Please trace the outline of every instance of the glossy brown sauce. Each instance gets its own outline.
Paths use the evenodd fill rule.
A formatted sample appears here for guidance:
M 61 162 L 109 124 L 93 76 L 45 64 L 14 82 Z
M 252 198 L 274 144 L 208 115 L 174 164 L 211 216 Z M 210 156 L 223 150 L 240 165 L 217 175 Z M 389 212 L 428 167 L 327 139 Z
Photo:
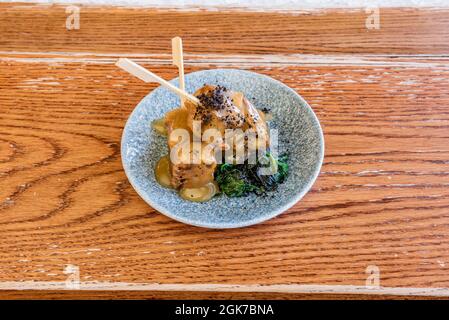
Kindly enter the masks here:
M 158 183 L 164 187 L 168 188 L 172 188 L 171 179 L 170 165 L 170 161 L 168 156 L 163 156 L 165 157 L 160 158 L 156 165 L 155 170 L 155 176 Z

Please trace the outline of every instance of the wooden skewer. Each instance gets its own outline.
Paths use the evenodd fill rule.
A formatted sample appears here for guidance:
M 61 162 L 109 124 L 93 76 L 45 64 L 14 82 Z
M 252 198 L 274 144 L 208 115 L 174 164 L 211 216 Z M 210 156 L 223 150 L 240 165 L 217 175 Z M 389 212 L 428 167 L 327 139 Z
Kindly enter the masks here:
M 179 88 L 184 91 L 185 91 L 184 67 L 183 58 L 183 52 L 182 39 L 179 37 L 175 37 L 173 38 L 172 39 L 172 53 L 173 65 L 174 65 L 178 67 L 179 77 Z M 185 99 L 181 98 L 181 103 L 183 107 Z
M 146 82 L 156 82 L 162 85 L 176 94 L 182 98 L 190 100 L 196 104 L 200 104 L 200 101 L 194 96 L 178 88 L 155 74 L 132 61 L 126 58 L 121 58 L 116 62 L 116 66 L 117 66 L 140 79 Z

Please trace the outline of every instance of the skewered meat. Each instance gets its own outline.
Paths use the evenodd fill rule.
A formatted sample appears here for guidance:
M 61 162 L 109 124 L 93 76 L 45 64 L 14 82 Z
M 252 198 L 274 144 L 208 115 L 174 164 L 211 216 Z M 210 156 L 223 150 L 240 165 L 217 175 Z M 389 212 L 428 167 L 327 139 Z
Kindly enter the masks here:
M 187 155 L 178 155 L 179 161 L 181 163 L 174 163 L 171 161 L 170 169 L 171 173 L 171 183 L 174 188 L 185 187 L 192 188 L 204 185 L 214 180 L 214 174 L 216 163 L 214 162 L 207 164 L 202 161 L 198 164 L 191 163 L 195 149 L 192 141 L 189 141 L 190 145 L 189 152 Z M 188 123 L 188 109 L 181 107 L 171 111 L 166 114 L 165 119 L 166 126 L 169 138 L 168 139 L 168 146 L 171 151 L 179 141 L 177 140 L 170 139 L 170 134 L 177 129 L 184 129 L 189 133 L 189 137 L 192 137 L 192 130 Z
M 171 151 L 180 142 L 176 139 L 170 139 L 170 134 L 177 129 L 183 129 L 188 131 L 190 139 L 190 152 L 180 157 L 189 158 L 183 163 L 171 163 L 171 180 L 172 186 L 176 188 L 185 187 L 189 188 L 200 187 L 214 180 L 214 173 L 217 162 L 215 159 L 205 159 L 203 154 L 199 154 L 199 162 L 193 163 L 190 161 L 195 154 L 196 150 L 193 146 L 194 132 L 194 121 L 200 122 L 202 133 L 211 128 L 216 129 L 224 138 L 227 129 L 241 129 L 244 133 L 249 129 L 254 130 L 257 137 L 259 146 L 268 147 L 268 130 L 263 113 L 258 111 L 243 95 L 242 93 L 230 91 L 221 86 L 206 85 L 197 90 L 194 95 L 199 99 L 201 104 L 197 105 L 189 101 L 185 102 L 184 106 L 173 110 L 167 113 L 165 119 L 165 123 L 169 137 L 168 141 L 168 145 Z M 248 153 L 253 152 L 257 145 L 254 146 L 244 145 Z M 235 145 L 232 146 L 221 144 L 220 147 L 234 148 Z M 200 142 L 203 148 L 210 142 Z M 241 139 L 245 137 L 240 136 Z
M 268 142 L 268 130 L 263 113 L 258 111 L 244 96 L 242 93 L 228 90 L 222 86 L 205 85 L 194 93 L 199 99 L 202 105 L 197 105 L 189 101 L 186 102 L 185 105 L 189 113 L 189 117 L 188 124 L 191 126 L 194 120 L 201 121 L 202 127 L 202 132 L 210 128 L 214 128 L 220 131 L 224 138 L 226 129 L 240 129 L 243 131 L 250 129 L 254 130 L 263 141 Z

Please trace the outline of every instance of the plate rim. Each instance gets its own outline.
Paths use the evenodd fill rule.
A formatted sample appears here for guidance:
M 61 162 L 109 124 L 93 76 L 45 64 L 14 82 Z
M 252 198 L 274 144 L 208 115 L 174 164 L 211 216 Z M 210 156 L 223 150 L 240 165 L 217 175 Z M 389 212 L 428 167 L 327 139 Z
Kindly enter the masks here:
M 240 72 L 262 77 L 269 81 L 273 82 L 285 88 L 298 98 L 302 104 L 308 107 L 310 113 L 318 128 L 319 134 L 319 143 L 320 149 L 319 158 L 319 162 L 314 171 L 312 177 L 305 186 L 302 191 L 294 195 L 291 200 L 282 206 L 270 211 L 270 214 L 259 217 L 239 223 L 197 223 L 174 215 L 164 208 L 161 207 L 140 190 L 135 184 L 130 173 L 131 170 L 125 162 L 124 147 L 124 138 L 131 119 L 141 103 L 149 96 L 162 87 L 161 85 L 152 90 L 141 99 L 136 105 L 133 110 L 129 115 L 122 130 L 120 148 L 121 162 L 126 176 L 129 182 L 138 195 L 151 207 L 166 216 L 176 221 L 189 225 L 197 227 L 215 229 L 226 229 L 241 228 L 250 226 L 264 222 L 274 218 L 278 216 L 292 207 L 302 199 L 308 192 L 314 184 L 320 173 L 324 159 L 325 147 L 325 143 L 323 131 L 319 120 L 312 108 L 304 98 L 293 89 L 282 82 L 267 75 L 251 71 L 232 68 L 216 68 L 212 69 L 200 70 L 185 74 L 186 76 L 199 73 L 218 72 Z M 178 81 L 179 76 L 168 81 L 171 83 Z

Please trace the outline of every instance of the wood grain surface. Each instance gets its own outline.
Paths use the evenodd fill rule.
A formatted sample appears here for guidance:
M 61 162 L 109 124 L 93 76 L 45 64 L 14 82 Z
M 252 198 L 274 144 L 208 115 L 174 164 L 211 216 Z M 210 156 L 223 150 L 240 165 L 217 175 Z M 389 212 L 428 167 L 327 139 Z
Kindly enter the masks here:
M 114 299 L 129 300 L 141 299 L 150 300 L 171 300 L 175 299 L 190 300 L 245 300 L 249 299 L 256 300 L 334 300 L 430 300 L 448 300 L 444 297 L 390 295 L 372 295 L 350 294 L 333 294 L 313 293 L 309 294 L 289 293 L 264 293 L 246 292 L 242 293 L 230 292 L 180 292 L 172 291 L 168 292 L 140 291 L 104 291 L 106 290 L 99 291 L 91 290 L 87 291 L 67 290 L 35 290 L 31 292 L 26 290 L 6 290 L 1 293 L 2 300 L 29 300 L 31 295 L 35 300 L 74 300 L 72 299 L 87 300 L 98 299 L 105 300 L 116 300 Z
M 33 291 L 33 283 L 64 285 L 68 276 L 64 271 L 67 265 L 79 266 L 81 283 L 108 283 L 109 288 L 92 293 L 90 297 L 113 298 L 115 290 L 126 290 L 136 284 L 213 285 L 293 285 L 365 286 L 367 265 L 379 266 L 382 288 L 421 288 L 427 293 L 435 289 L 445 296 L 449 290 L 449 242 L 449 9 L 382 9 L 380 30 L 366 30 L 364 10 L 324 10 L 299 13 L 271 13 L 240 11 L 185 11 L 98 7 L 81 7 L 81 29 L 68 31 L 65 27 L 65 6 L 0 4 L 0 289 L 0 297 L 33 296 L 37 298 L 70 295 L 59 291 Z M 165 217 L 144 203 L 130 186 L 122 169 L 119 144 L 124 123 L 136 104 L 156 86 L 142 83 L 117 69 L 113 64 L 119 56 L 131 57 L 167 79 L 176 77 L 177 70 L 170 62 L 170 37 L 181 35 L 185 42 L 186 72 L 218 67 L 247 69 L 268 75 L 289 85 L 307 100 L 321 121 L 325 135 L 326 153 L 321 174 L 310 192 L 289 211 L 261 225 L 232 230 L 210 230 L 184 225 Z M 149 291 L 140 297 L 185 297 L 189 293 L 170 294 Z M 246 297 L 274 297 L 273 293 L 253 293 Z M 208 293 L 190 293 L 192 298 L 207 297 Z M 296 292 L 293 298 L 304 298 L 308 295 Z

